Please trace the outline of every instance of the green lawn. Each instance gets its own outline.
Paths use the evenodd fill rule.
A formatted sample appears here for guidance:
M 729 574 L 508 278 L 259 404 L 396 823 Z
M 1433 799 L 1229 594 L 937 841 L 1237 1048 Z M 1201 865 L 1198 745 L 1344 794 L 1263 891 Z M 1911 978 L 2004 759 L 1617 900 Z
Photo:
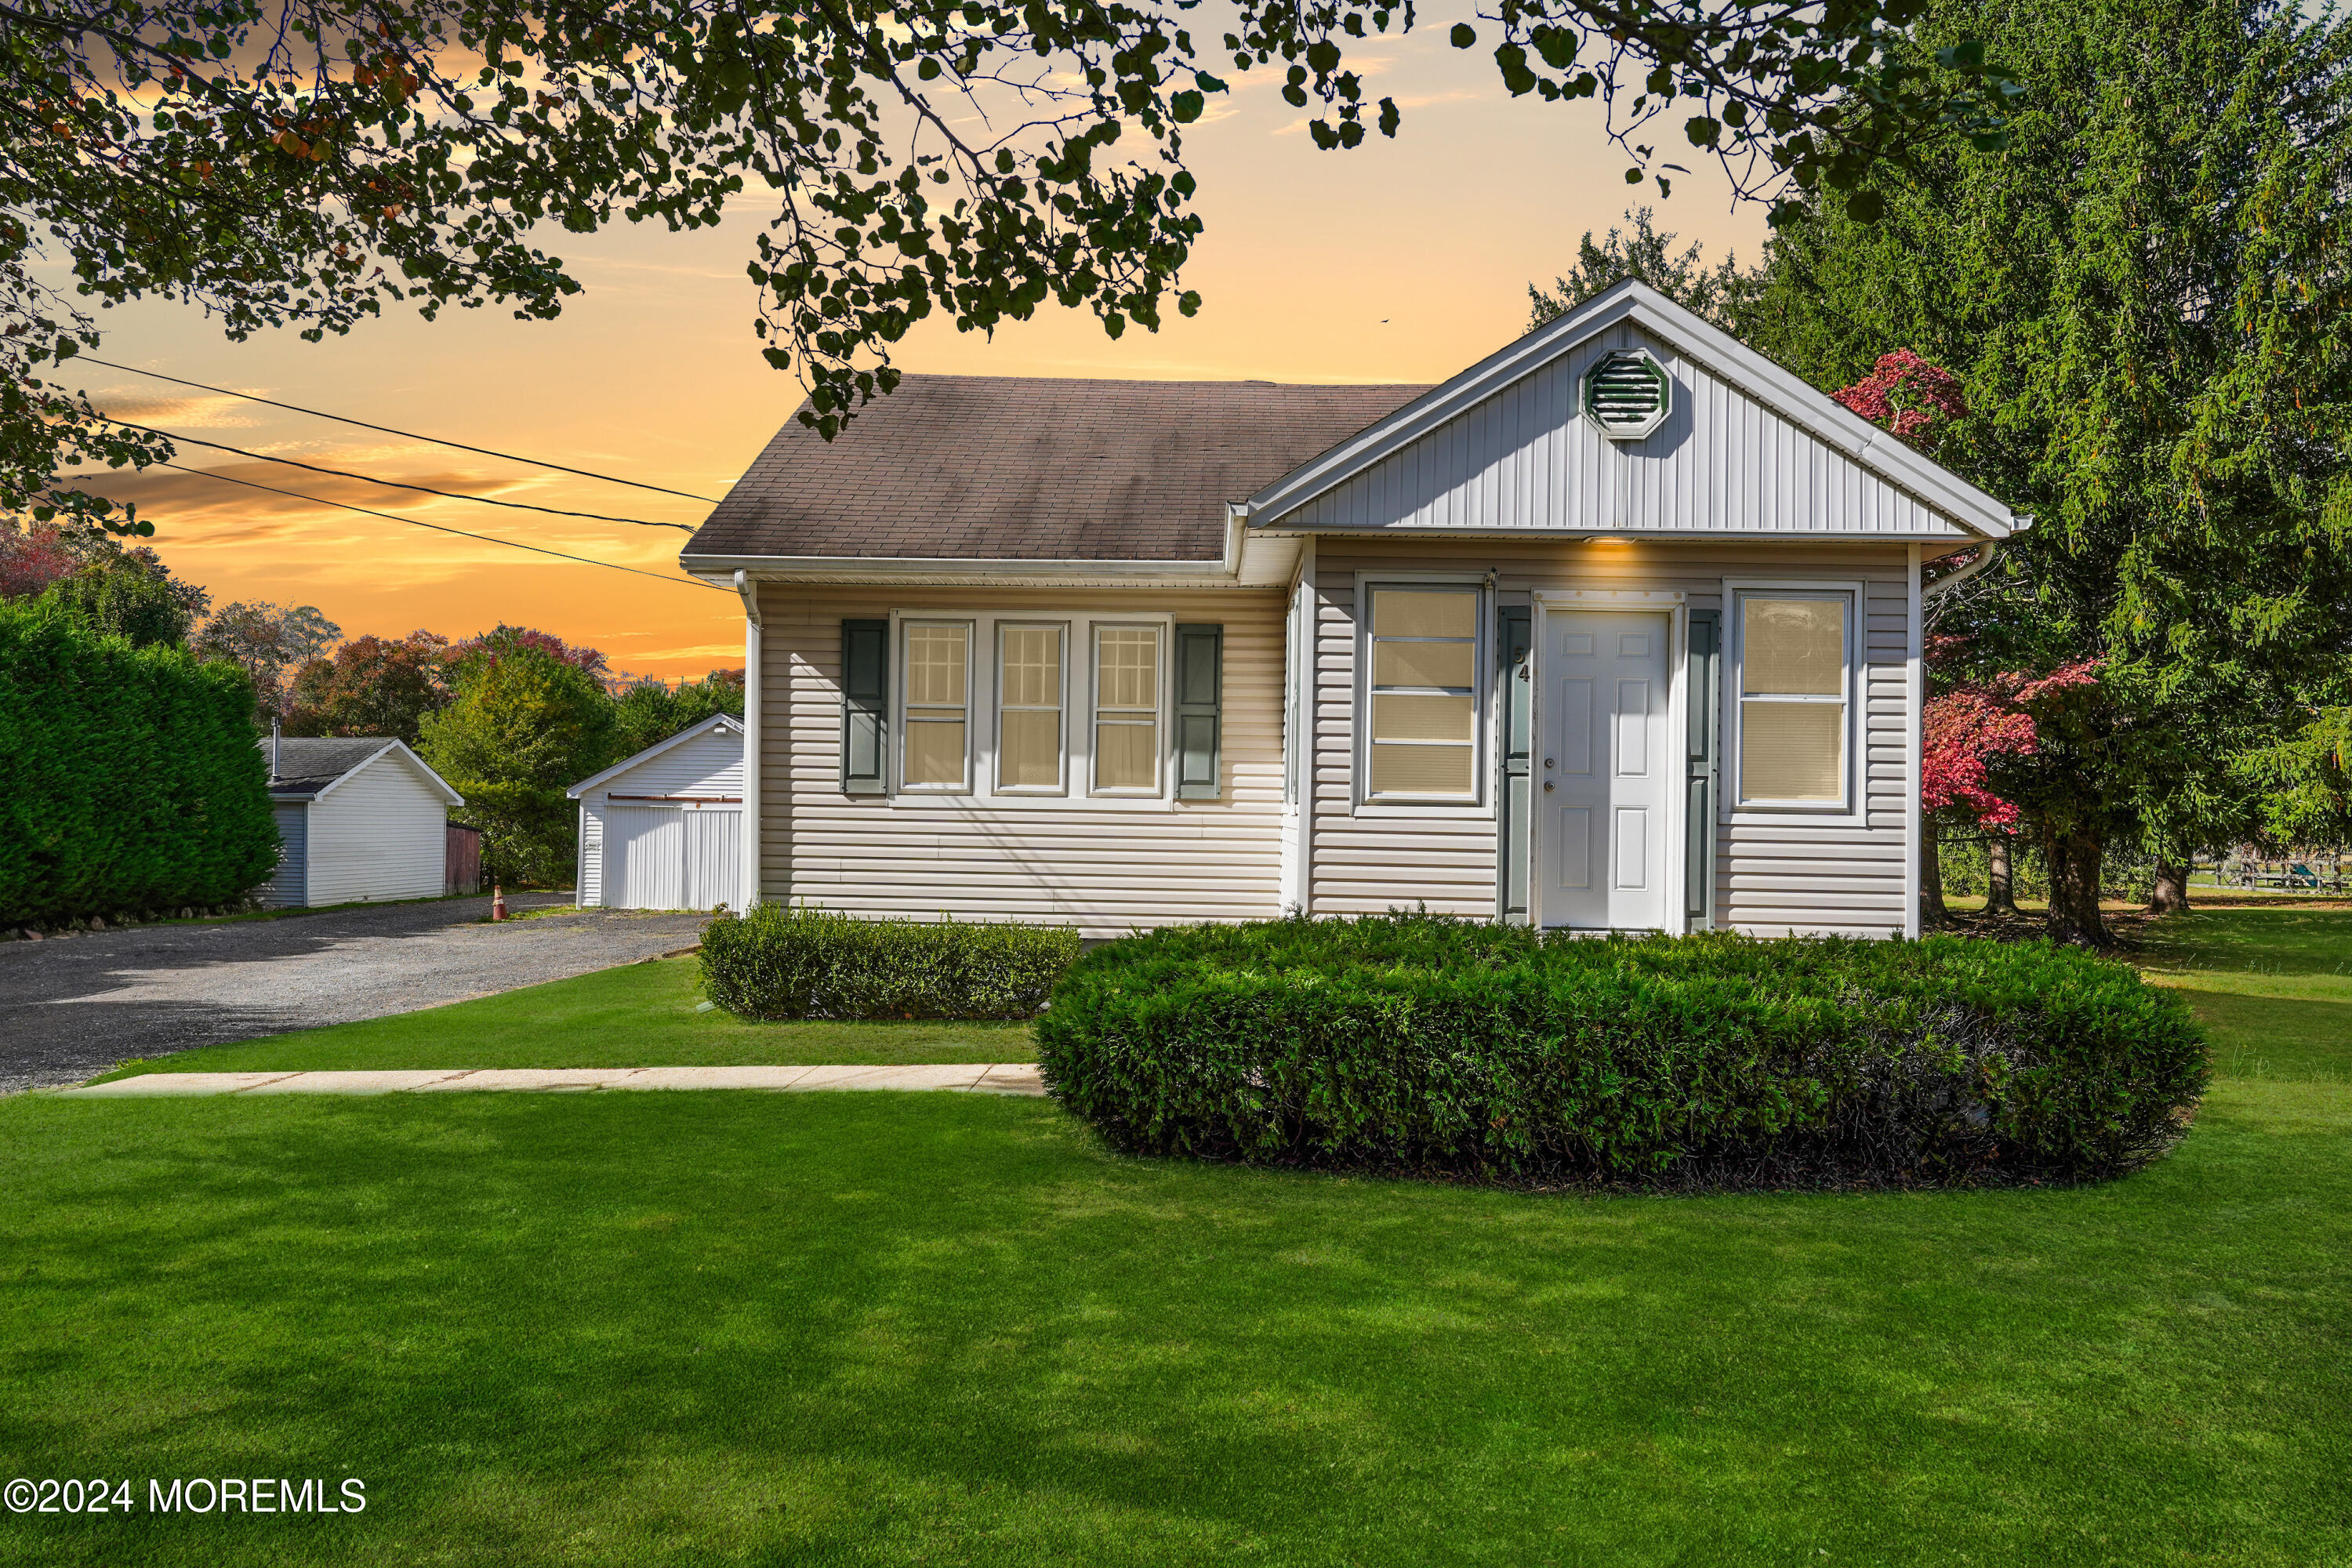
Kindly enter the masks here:
M 0 1102 L 0 1474 L 92 1476 L 358 1476 L 369 1508 L 344 1517 L 0 1517 L 0 1562 L 34 1564 L 639 1563 L 2314 1564 L 2352 1559 L 2352 1052 L 2340 980 L 2352 917 L 2228 911 L 2173 923 L 2156 955 L 2210 1019 L 2224 1071 L 2182 1149 L 2133 1178 L 2096 1188 L 1933 1194 L 1584 1199 L 1112 1159 L 1045 1102 L 929 1095 L 397 1096 L 366 1100 Z
M 1034 1051 L 1027 1024 L 890 1024 L 757 1023 L 716 1009 L 699 1011 L 698 959 L 684 958 L 625 965 L 438 1008 L 197 1049 L 142 1061 L 108 1078 L 150 1072 L 655 1066 L 946 1063 L 1030 1061 Z

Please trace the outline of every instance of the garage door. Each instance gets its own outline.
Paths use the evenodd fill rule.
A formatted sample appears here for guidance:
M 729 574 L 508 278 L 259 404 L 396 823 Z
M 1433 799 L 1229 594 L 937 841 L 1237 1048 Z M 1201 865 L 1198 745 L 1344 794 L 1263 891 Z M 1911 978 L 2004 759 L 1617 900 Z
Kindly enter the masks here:
M 741 809 L 674 805 L 614 804 L 605 812 L 604 904 L 618 908 L 709 910 L 722 903 L 740 910 Z

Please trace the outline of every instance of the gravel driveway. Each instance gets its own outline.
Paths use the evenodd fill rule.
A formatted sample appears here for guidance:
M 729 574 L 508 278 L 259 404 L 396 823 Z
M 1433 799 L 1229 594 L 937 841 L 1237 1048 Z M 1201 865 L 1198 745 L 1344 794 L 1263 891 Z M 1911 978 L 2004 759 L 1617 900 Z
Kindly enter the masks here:
M 479 923 L 490 900 L 479 898 L 253 920 L 135 927 L 45 941 L 0 943 L 0 1094 L 77 1082 L 127 1058 L 157 1057 L 194 1047 L 415 1010 L 610 967 L 693 944 L 708 917 L 698 913 L 636 913 L 597 910 L 493 925 Z M 509 909 L 560 906 L 560 895 L 509 897 Z

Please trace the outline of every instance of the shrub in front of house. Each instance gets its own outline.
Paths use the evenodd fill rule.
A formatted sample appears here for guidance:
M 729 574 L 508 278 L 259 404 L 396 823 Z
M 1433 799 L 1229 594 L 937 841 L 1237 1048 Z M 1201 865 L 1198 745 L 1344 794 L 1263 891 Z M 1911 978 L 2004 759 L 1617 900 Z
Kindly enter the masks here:
M 2071 948 L 1938 937 L 1921 942 L 1759 941 L 1729 934 L 1591 941 L 1423 915 L 1179 928 L 1105 944 L 1071 966 L 1036 1029 L 1049 1089 L 1120 1151 L 1528 1183 L 1719 1187 L 1851 1184 L 1939 1185 L 2108 1177 L 2144 1164 L 2176 1141 L 2208 1079 L 2207 1052 L 2183 1003 L 2121 965 Z
M 803 906 L 763 903 L 742 916 L 721 916 L 706 926 L 701 942 L 702 979 L 707 996 L 730 1012 L 751 1018 L 1019 1020 L 1034 1016 L 1081 947 L 1072 929 L 1006 923 L 868 920 Z

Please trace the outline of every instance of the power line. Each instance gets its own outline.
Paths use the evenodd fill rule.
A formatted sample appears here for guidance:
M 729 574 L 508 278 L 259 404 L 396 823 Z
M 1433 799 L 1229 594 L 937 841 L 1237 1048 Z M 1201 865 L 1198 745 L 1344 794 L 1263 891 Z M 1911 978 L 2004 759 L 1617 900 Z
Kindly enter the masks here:
M 443 490 L 405 481 L 397 481 L 336 468 L 328 468 L 181 435 L 131 422 L 102 416 L 117 426 L 156 435 L 175 442 L 184 442 L 258 460 L 289 466 L 327 476 L 345 478 L 386 488 L 398 488 L 443 498 L 565 517 L 695 531 L 691 525 L 664 522 L 563 510 Z
M 340 509 L 410 525 L 574 562 L 646 576 L 662 582 L 711 588 L 717 586 L 694 578 L 671 576 L 499 538 L 455 529 L 343 502 L 329 500 L 208 470 L 197 469 L 168 461 L 152 465 L 301 500 L 311 504 Z
M 223 395 L 257 403 L 381 433 L 612 483 L 716 505 L 714 500 L 649 484 L 407 432 L 314 409 L 175 377 L 138 367 L 118 364 L 84 354 L 76 356 L 90 363 L 142 375 Z

